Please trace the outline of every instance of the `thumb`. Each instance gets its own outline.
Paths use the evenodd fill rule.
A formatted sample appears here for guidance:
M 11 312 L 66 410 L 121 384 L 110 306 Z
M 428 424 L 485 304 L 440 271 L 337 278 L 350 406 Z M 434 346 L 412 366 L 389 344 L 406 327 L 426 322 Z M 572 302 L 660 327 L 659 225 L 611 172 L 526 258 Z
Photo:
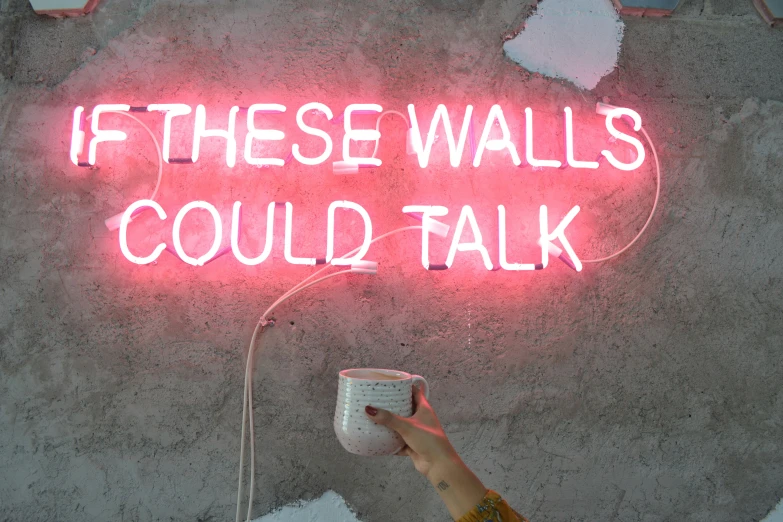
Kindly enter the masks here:
M 401 417 L 386 410 L 368 405 L 365 409 L 365 411 L 372 421 L 378 424 L 386 426 L 403 435 L 409 431 L 409 423 L 408 419 Z

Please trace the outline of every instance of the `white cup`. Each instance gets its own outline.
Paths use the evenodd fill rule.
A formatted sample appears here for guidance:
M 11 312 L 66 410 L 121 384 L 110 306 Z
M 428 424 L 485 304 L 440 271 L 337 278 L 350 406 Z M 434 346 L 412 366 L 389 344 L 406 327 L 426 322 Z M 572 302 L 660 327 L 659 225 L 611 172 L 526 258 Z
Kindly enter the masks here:
M 396 453 L 405 446 L 404 441 L 394 430 L 374 423 L 365 413 L 365 406 L 370 405 L 387 410 L 403 417 L 410 417 L 413 413 L 412 385 L 419 384 L 426 398 L 428 395 L 428 384 L 423 377 L 396 370 L 363 368 L 365 369 L 348 369 L 340 372 L 337 401 L 334 419 L 334 428 L 338 439 L 344 448 L 351 453 L 366 456 L 390 455 Z

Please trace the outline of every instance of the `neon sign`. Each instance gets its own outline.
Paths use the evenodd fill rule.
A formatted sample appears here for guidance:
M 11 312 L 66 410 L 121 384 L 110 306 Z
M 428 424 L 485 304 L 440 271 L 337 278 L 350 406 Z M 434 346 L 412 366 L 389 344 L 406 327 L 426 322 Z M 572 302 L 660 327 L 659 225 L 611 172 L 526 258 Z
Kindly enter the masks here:
M 283 167 L 292 160 L 307 166 L 319 166 L 331 158 L 334 148 L 332 137 L 321 128 L 305 123 L 304 116 L 309 113 L 322 116 L 326 123 L 343 125 L 344 133 L 340 159 L 332 163 L 334 174 L 358 174 L 362 168 L 380 167 L 383 162 L 376 155 L 381 136 L 379 129 L 380 119 L 390 112 L 399 115 L 408 123 L 406 150 L 409 155 L 416 155 L 420 169 L 427 169 L 437 138 L 436 132 L 440 127 L 445 136 L 451 167 L 461 167 L 467 144 L 470 148 L 470 166 L 479 167 L 484 156 L 504 150 L 514 166 L 537 170 L 566 168 L 596 170 L 604 159 L 617 170 L 634 171 L 645 162 L 645 149 L 639 139 L 618 129 L 617 120 L 625 120 L 633 131 L 639 132 L 642 124 L 639 114 L 628 108 L 599 106 L 610 140 L 623 142 L 633 148 L 632 161 L 624 162 L 608 150 L 601 150 L 594 160 L 576 159 L 573 113 L 569 106 L 563 109 L 564 154 L 562 159 L 536 157 L 534 153 L 535 134 L 533 110 L 525 107 L 524 162 L 518 152 L 502 108 L 496 104 L 490 108 L 477 143 L 473 121 L 473 106 L 466 105 L 456 137 L 445 105 L 438 104 L 424 136 L 420 125 L 421 117 L 413 104 L 407 106 L 408 117 L 395 111 L 384 112 L 379 104 L 349 104 L 337 119 L 328 105 L 310 101 L 297 109 L 296 122 L 303 135 L 300 139 L 315 140 L 321 153 L 312 157 L 304 155 L 298 142 L 293 142 L 287 158 L 253 156 L 253 144 L 257 141 L 283 142 L 287 135 L 269 122 L 263 129 L 256 125 L 256 115 L 278 116 L 287 112 L 286 105 L 270 103 L 254 104 L 248 107 L 233 106 L 229 109 L 225 128 L 207 128 L 205 105 L 196 105 L 191 157 L 172 157 L 172 120 L 193 113 L 193 106 L 181 103 L 166 103 L 135 107 L 125 104 L 98 104 L 87 117 L 82 106 L 74 108 L 69 158 L 76 167 L 96 166 L 99 143 L 125 141 L 128 135 L 120 130 L 103 128 L 100 114 L 138 112 L 163 114 L 162 161 L 171 164 L 191 164 L 199 162 L 201 139 L 218 138 L 225 141 L 225 161 L 228 168 L 235 167 L 239 153 L 235 134 L 238 114 L 245 113 L 247 132 L 241 157 L 247 165 L 262 167 Z M 220 248 L 223 240 L 223 225 L 218 208 L 205 201 L 193 201 L 183 206 L 173 219 L 171 246 L 162 241 L 149 252 L 136 252 L 128 243 L 128 226 L 140 212 L 153 209 L 162 223 L 170 219 L 163 207 L 152 198 L 133 202 L 122 214 L 107 220 L 107 227 L 119 230 L 120 250 L 128 261 L 142 265 L 154 263 L 165 249 L 186 263 L 195 266 L 202 266 L 229 252 L 242 264 L 252 267 L 265 262 L 270 256 L 274 239 L 274 218 L 277 208 L 285 211 L 284 256 L 288 263 L 304 265 L 352 265 L 362 263 L 372 240 L 372 221 L 366 209 L 352 201 L 333 201 L 327 209 L 326 254 L 323 258 L 294 256 L 292 252 L 293 206 L 291 202 L 270 202 L 267 207 L 267 224 L 263 250 L 256 257 L 248 257 L 240 249 L 242 203 L 235 201 L 231 215 L 230 247 Z M 552 229 L 546 205 L 539 207 L 539 230 L 540 262 L 510 261 L 507 249 L 506 208 L 498 205 L 498 260 L 493 262 L 472 208 L 466 204 L 460 211 L 446 259 L 442 264 L 430 262 L 429 234 L 448 237 L 449 227 L 434 218 L 446 216 L 450 209 L 435 205 L 407 205 L 401 211 L 422 221 L 421 262 L 426 270 L 445 270 L 453 265 L 457 252 L 473 252 L 479 255 L 486 270 L 531 271 L 547 268 L 550 254 L 579 272 L 583 265 L 567 239 L 566 230 L 581 209 L 575 205 Z M 198 257 L 189 256 L 182 246 L 181 225 L 188 212 L 201 209 L 210 213 L 214 227 L 211 247 Z M 347 259 L 334 257 L 335 215 L 338 209 L 358 213 L 363 223 L 363 239 L 355 255 Z M 351 155 L 351 142 L 372 142 L 376 146 L 372 156 Z M 378 117 L 376 129 L 358 128 L 353 115 L 368 114 Z M 91 119 L 91 137 L 87 145 L 87 160 L 83 161 L 86 122 Z M 472 242 L 462 239 L 466 230 L 473 236 Z

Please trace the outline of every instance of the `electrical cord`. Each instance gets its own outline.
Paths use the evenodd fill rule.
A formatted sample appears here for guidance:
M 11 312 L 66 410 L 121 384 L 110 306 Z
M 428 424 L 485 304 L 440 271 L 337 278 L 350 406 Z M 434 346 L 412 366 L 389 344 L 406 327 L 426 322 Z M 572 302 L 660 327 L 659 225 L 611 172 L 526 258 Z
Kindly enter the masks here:
M 156 148 L 158 159 L 158 167 L 157 182 L 152 194 L 149 199 L 154 200 L 158 193 L 162 178 L 163 166 L 163 161 L 161 149 L 157 139 L 147 125 L 133 115 L 126 112 L 118 111 L 105 111 L 101 114 L 118 114 L 133 119 L 143 127 L 149 135 L 153 142 Z M 92 119 L 92 113 L 86 116 L 85 121 Z
M 617 252 L 605 257 L 594 259 L 581 259 L 582 263 L 598 263 L 612 259 L 620 255 L 632 246 L 640 238 L 647 228 L 651 221 L 656 210 L 659 200 L 661 184 L 661 176 L 660 165 L 657 152 L 651 139 L 645 129 L 641 126 L 640 130 L 645 137 L 654 157 L 656 172 L 656 192 L 653 207 L 645 223 L 641 229 L 631 242 Z
M 236 520 L 240 521 L 240 512 L 241 494 L 243 483 L 243 475 L 242 470 L 244 466 L 245 428 L 249 417 L 251 449 L 251 459 L 250 463 L 251 477 L 246 521 L 250 521 L 254 492 L 255 446 L 254 419 L 252 401 L 252 377 L 253 367 L 254 345 L 257 334 L 264 331 L 269 321 L 265 324 L 259 321 L 256 326 L 251 342 L 251 346 L 248 352 L 248 358 L 246 363 L 245 382 L 245 392 L 243 402 L 243 415 L 242 438 L 240 450 L 240 466 Z M 342 274 L 351 273 L 350 268 L 325 276 L 299 288 L 294 292 L 290 292 L 277 304 L 280 304 L 298 292 L 325 280 Z
M 241 499 L 244 482 L 245 442 L 246 426 L 249 420 L 250 442 L 250 479 L 246 517 L 245 521 L 250 521 L 254 496 L 255 458 L 255 440 L 252 391 L 253 384 L 252 379 L 256 342 L 258 335 L 264 331 L 266 327 L 274 324 L 273 320 L 266 319 L 278 306 L 298 293 L 327 279 L 352 272 L 350 269 L 336 272 L 307 283 L 312 279 L 332 266 L 327 265 L 309 276 L 286 292 L 271 305 L 261 316 L 255 328 L 251 339 L 246 362 L 245 381 L 244 389 L 239 471 L 236 514 L 235 521 L 240 522 L 241 518 Z M 421 230 L 423 225 L 415 225 L 396 229 L 372 239 L 370 244 L 397 233 L 410 230 Z M 343 255 L 341 259 L 348 257 L 359 251 L 361 247 L 355 249 Z
M 406 122 L 409 129 L 410 127 L 410 123 L 407 117 L 402 113 L 398 111 L 393 110 L 389 110 L 380 114 L 376 122 L 376 127 L 375 129 L 378 133 L 380 130 L 380 124 L 382 119 L 386 116 L 390 114 L 398 115 L 403 118 Z M 376 140 L 374 150 L 371 158 L 375 158 L 378 151 L 380 140 Z
M 332 266 L 328 264 L 312 274 L 286 292 L 276 301 L 272 305 L 261 317 L 259 321 L 262 322 L 266 320 L 266 318 L 277 305 L 291 292 L 295 290 L 300 286 L 319 274 L 330 268 Z M 375 242 L 388 236 L 396 233 L 408 230 L 421 229 L 422 225 L 412 225 L 414 226 L 403 227 L 386 233 L 371 240 L 370 245 Z M 341 256 L 341 259 L 352 255 L 358 252 L 361 247 L 357 247 L 356 249 Z

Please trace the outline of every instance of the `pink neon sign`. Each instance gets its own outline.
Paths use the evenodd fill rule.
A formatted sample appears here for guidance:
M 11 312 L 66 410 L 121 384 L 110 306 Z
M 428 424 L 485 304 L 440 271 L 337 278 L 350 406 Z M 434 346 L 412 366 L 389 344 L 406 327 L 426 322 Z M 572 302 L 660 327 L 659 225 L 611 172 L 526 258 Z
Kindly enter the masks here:
M 98 104 L 86 118 L 84 108 L 80 106 L 73 111 L 69 156 L 73 164 L 82 167 L 93 167 L 98 159 L 98 145 L 104 142 L 127 140 L 127 133 L 100 124 L 100 115 L 106 113 L 146 112 L 163 114 L 162 159 L 169 164 L 186 164 L 199 162 L 201 141 L 206 138 L 219 138 L 225 142 L 225 163 L 230 169 L 236 165 L 238 152 L 235 134 L 238 115 L 244 114 L 247 130 L 241 157 L 247 165 L 283 167 L 291 160 L 309 166 L 324 164 L 334 153 L 333 139 L 323 128 L 324 124 L 342 123 L 344 132 L 340 158 L 334 162 L 333 172 L 356 174 L 366 167 L 380 167 L 383 163 L 378 157 L 351 154 L 352 142 L 373 142 L 376 153 L 382 136 L 379 129 L 380 118 L 391 112 L 405 118 L 401 112 L 386 111 L 378 104 L 349 104 L 337 119 L 326 104 L 309 101 L 296 110 L 296 124 L 304 135 L 296 141 L 309 140 L 308 150 L 322 150 L 313 156 L 303 154 L 299 142 L 291 143 L 289 158 L 253 156 L 253 144 L 258 141 L 285 142 L 286 134 L 275 127 L 276 118 L 288 111 L 285 105 L 269 103 L 254 104 L 246 108 L 234 106 L 229 109 L 223 127 L 206 128 L 207 109 L 201 104 L 196 105 L 190 158 L 172 158 L 172 119 L 193 113 L 195 108 L 183 103 L 151 104 L 145 107 L 132 107 L 126 104 Z M 169 220 L 166 211 L 153 199 L 136 201 L 127 208 L 119 221 L 119 243 L 123 255 L 134 264 L 151 264 L 166 250 L 173 253 L 182 261 L 193 266 L 202 266 L 230 251 L 240 263 L 250 266 L 261 264 L 269 258 L 275 238 L 274 221 L 276 209 L 285 211 L 284 256 L 289 264 L 314 265 L 318 264 L 351 265 L 361 262 L 368 251 L 374 229 L 370 215 L 359 203 L 337 200 L 327 208 L 326 252 L 323 258 L 295 256 L 292 251 L 294 210 L 291 202 L 268 203 L 264 248 L 254 258 L 242 252 L 239 245 L 241 230 L 241 202 L 235 202 L 231 213 L 230 246 L 221 250 L 223 226 L 219 210 L 207 201 L 193 201 L 183 206 L 175 216 L 172 226 L 172 246 L 160 242 L 151 252 L 134 252 L 128 244 L 128 227 L 138 213 L 146 209 L 154 209 L 161 223 Z M 428 126 L 412 103 L 407 109 L 409 120 L 406 148 L 409 155 L 416 155 L 420 169 L 427 168 L 436 145 L 438 128 L 444 134 L 451 167 L 460 167 L 465 161 L 466 144 L 471 148 L 467 166 L 478 167 L 486 155 L 498 152 L 506 153 L 514 166 L 531 166 L 534 170 L 566 168 L 596 170 L 602 157 L 615 169 L 629 171 L 639 169 L 645 160 L 645 149 L 639 139 L 617 128 L 617 120 L 625 120 L 636 133 L 641 130 L 641 116 L 631 109 L 618 107 L 602 108 L 608 138 L 628 144 L 635 152 L 633 161 L 624 162 L 608 150 L 600 150 L 595 160 L 576 159 L 573 112 L 570 107 L 563 108 L 564 161 L 555 158 L 543 159 L 534 154 L 535 133 L 533 109 L 525 108 L 524 162 L 520 156 L 502 107 L 496 104 L 490 108 L 476 142 L 473 123 L 474 107 L 466 105 L 456 136 L 445 104 L 438 104 Z M 407 205 L 401 211 L 422 221 L 421 260 L 425 270 L 444 270 L 452 267 L 459 251 L 479 256 L 486 270 L 529 271 L 547 268 L 549 255 L 558 257 L 575 270 L 581 271 L 582 263 L 567 238 L 566 230 L 581 208 L 575 205 L 552 230 L 547 207 L 541 204 L 539 212 L 541 263 L 510 261 L 507 246 L 506 208 L 498 205 L 498 251 L 496 263 L 484 243 L 482 230 L 470 205 L 463 206 L 459 213 L 445 261 L 440 264 L 431 262 L 429 248 L 430 234 L 448 237 L 449 227 L 434 218 L 448 215 L 449 209 L 436 205 Z M 192 211 L 207 211 L 214 225 L 211 247 L 195 257 L 185 252 L 182 244 L 181 229 L 183 220 Z M 339 211 L 357 213 L 363 224 L 363 238 L 355 255 L 345 259 L 335 257 L 335 214 Z M 357 114 L 374 115 L 378 118 L 376 128 L 362 128 L 352 117 Z M 91 119 L 87 161 L 81 160 L 86 139 L 86 119 Z M 472 240 L 463 239 L 463 233 L 471 236 Z M 428 130 L 422 135 L 422 125 Z

